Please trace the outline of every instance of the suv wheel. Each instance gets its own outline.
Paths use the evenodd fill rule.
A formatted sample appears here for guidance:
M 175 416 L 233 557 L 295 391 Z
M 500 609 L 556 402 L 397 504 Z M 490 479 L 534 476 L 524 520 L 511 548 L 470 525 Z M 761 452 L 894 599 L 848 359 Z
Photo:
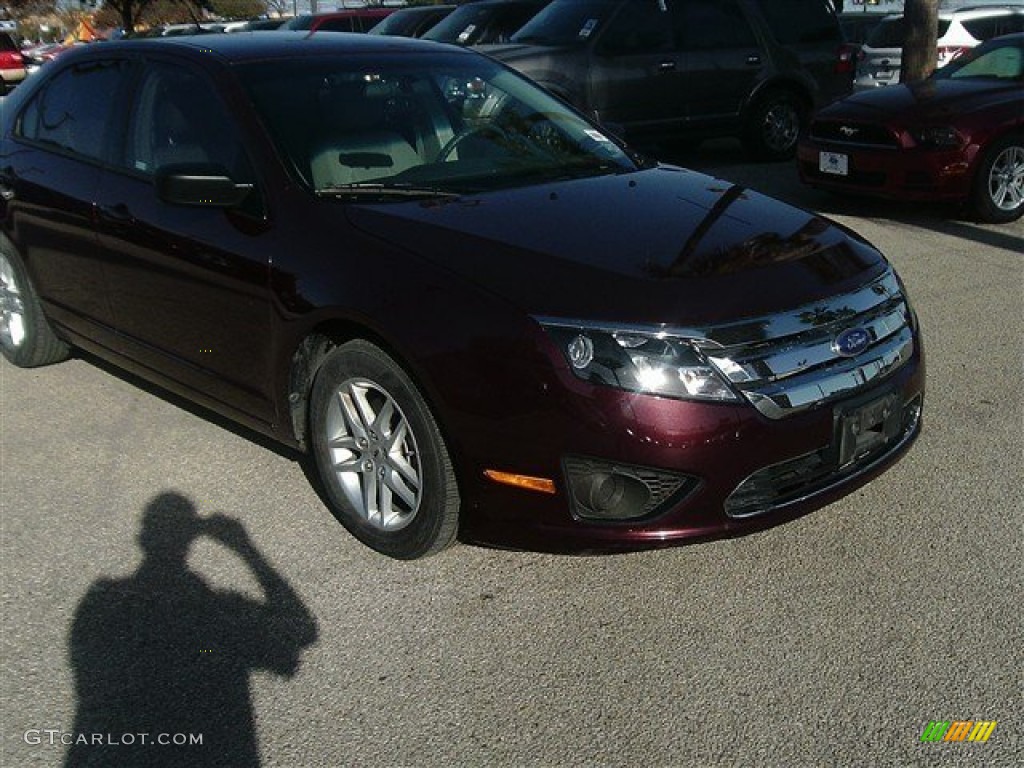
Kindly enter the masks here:
M 808 110 L 804 102 L 793 92 L 782 90 L 769 92 L 760 98 L 751 109 L 748 116 L 743 137 L 745 146 L 752 155 L 761 159 L 778 160 L 790 159 L 795 155 L 798 139 L 805 122 Z
M 972 199 L 973 209 L 984 222 L 1004 223 L 1016 220 L 1024 213 L 1024 134 L 1005 136 L 994 143 L 986 150 L 975 177 Z

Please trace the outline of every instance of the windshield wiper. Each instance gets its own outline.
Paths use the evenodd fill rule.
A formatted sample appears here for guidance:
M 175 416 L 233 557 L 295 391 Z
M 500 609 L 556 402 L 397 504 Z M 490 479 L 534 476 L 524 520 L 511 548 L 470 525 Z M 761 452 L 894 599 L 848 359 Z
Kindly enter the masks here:
M 360 182 L 351 184 L 335 185 L 315 189 L 315 193 L 319 196 L 346 197 L 367 197 L 420 198 L 454 200 L 460 198 L 459 194 L 453 193 L 430 187 L 421 187 L 410 185 L 399 185 L 370 182 Z

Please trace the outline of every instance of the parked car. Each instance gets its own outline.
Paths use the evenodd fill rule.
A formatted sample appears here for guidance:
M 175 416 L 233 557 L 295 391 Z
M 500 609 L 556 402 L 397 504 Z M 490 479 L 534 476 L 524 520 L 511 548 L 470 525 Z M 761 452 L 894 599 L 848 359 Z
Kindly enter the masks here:
M 984 41 L 1004 35 L 1024 31 L 1024 7 L 1011 5 L 972 6 L 938 13 L 937 67 L 941 68 L 957 57 L 967 52 Z M 862 47 L 858 60 L 854 90 L 867 90 L 900 82 L 902 51 L 906 34 L 903 15 L 892 15 L 884 18 Z
M 350 8 L 325 13 L 297 15 L 277 28 L 282 30 L 317 32 L 321 31 L 365 33 L 382 20 L 396 11 L 397 7 L 389 6 L 371 6 L 373 7 Z
M 846 228 L 735 185 L 687 170 L 644 162 L 586 118 L 508 68 L 475 52 L 403 38 L 275 33 L 131 41 L 70 51 L 9 97 L 0 126 L 0 340 L 6 360 L 23 367 L 57 362 L 75 345 L 310 455 L 331 509 L 356 537 L 384 554 L 406 559 L 433 553 L 455 540 L 550 550 L 586 551 L 663 546 L 688 539 L 742 534 L 813 510 L 865 484 L 901 457 L 920 431 L 924 370 L 918 325 L 898 278 L 880 253 Z
M 393 13 L 369 30 L 369 34 L 409 37 L 421 37 L 439 22 L 456 9 L 457 5 L 425 5 L 402 8 Z
M 508 42 L 512 35 L 541 10 L 548 0 L 479 0 L 461 5 L 423 35 L 424 39 L 466 46 Z
M 22 50 L 22 55 L 25 65 L 27 74 L 30 74 L 37 70 L 43 65 L 70 49 L 76 45 L 80 45 L 85 43 L 79 43 L 68 45 L 58 42 L 46 43 Z
M 1002 223 L 1018 219 L 1024 211 L 1024 34 L 1017 34 L 984 43 L 921 82 L 858 93 L 821 111 L 812 123 L 809 136 L 801 141 L 799 155 L 800 175 L 805 182 L 821 188 L 907 200 L 952 200 L 968 202 L 982 220 Z
M 247 22 L 246 26 L 244 31 L 275 31 L 282 27 L 282 25 L 291 20 L 292 17 L 281 17 L 277 18 L 254 19 Z
M 854 62 L 850 49 L 845 45 L 836 15 L 829 0 L 681 0 L 667 4 L 661 0 L 555 0 L 513 36 L 511 46 L 487 48 L 486 52 L 514 67 L 564 99 L 636 142 L 678 137 L 740 135 L 753 154 L 772 159 L 792 158 L 800 131 L 812 110 L 850 92 Z
M 2 96 L 24 80 L 27 74 L 25 62 L 19 47 L 8 32 L 0 31 L 0 96 Z

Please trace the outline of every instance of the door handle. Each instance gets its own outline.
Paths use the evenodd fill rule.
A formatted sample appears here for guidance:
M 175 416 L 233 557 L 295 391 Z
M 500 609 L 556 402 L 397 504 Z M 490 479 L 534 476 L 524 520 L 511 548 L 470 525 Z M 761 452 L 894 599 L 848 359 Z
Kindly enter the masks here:
M 757 66 L 761 64 L 761 58 L 758 54 L 753 54 L 748 56 L 745 63 L 749 66 Z
M 668 60 L 660 62 L 657 66 L 657 71 L 660 73 L 670 72 L 675 70 L 677 65 L 675 61 Z
M 112 206 L 99 205 L 97 209 L 99 216 L 103 219 L 118 223 L 130 223 L 135 220 L 127 204 L 123 203 L 119 203 Z

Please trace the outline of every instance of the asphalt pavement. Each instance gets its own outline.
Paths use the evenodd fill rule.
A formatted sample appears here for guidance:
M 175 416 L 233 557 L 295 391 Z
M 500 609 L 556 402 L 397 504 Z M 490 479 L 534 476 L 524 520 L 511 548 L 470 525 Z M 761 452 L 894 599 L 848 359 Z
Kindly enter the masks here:
M 928 369 L 924 434 L 901 464 L 850 497 L 794 522 L 744 538 L 643 553 L 579 558 L 461 547 L 411 564 L 387 560 L 356 543 L 323 507 L 293 456 L 83 357 L 46 369 L 20 370 L 0 361 L 0 478 L 3 605 L 0 764 L 13 767 L 73 764 L 81 737 L 107 739 L 107 765 L 348 766 L 1017 766 L 1024 764 L 1024 638 L 1022 634 L 1024 423 L 1024 226 L 980 226 L 955 209 L 848 200 L 802 188 L 791 164 L 748 165 L 731 142 L 678 154 L 681 161 L 835 217 L 881 247 L 903 276 L 924 328 Z M 996 721 L 987 742 L 921 742 L 931 721 Z M 177 514 L 181 528 L 155 531 L 153 510 Z M 190 545 L 187 566 L 206 580 L 190 578 L 176 548 Z M 203 748 L 172 743 L 199 732 Z M 76 678 L 92 695 L 76 694 Z

